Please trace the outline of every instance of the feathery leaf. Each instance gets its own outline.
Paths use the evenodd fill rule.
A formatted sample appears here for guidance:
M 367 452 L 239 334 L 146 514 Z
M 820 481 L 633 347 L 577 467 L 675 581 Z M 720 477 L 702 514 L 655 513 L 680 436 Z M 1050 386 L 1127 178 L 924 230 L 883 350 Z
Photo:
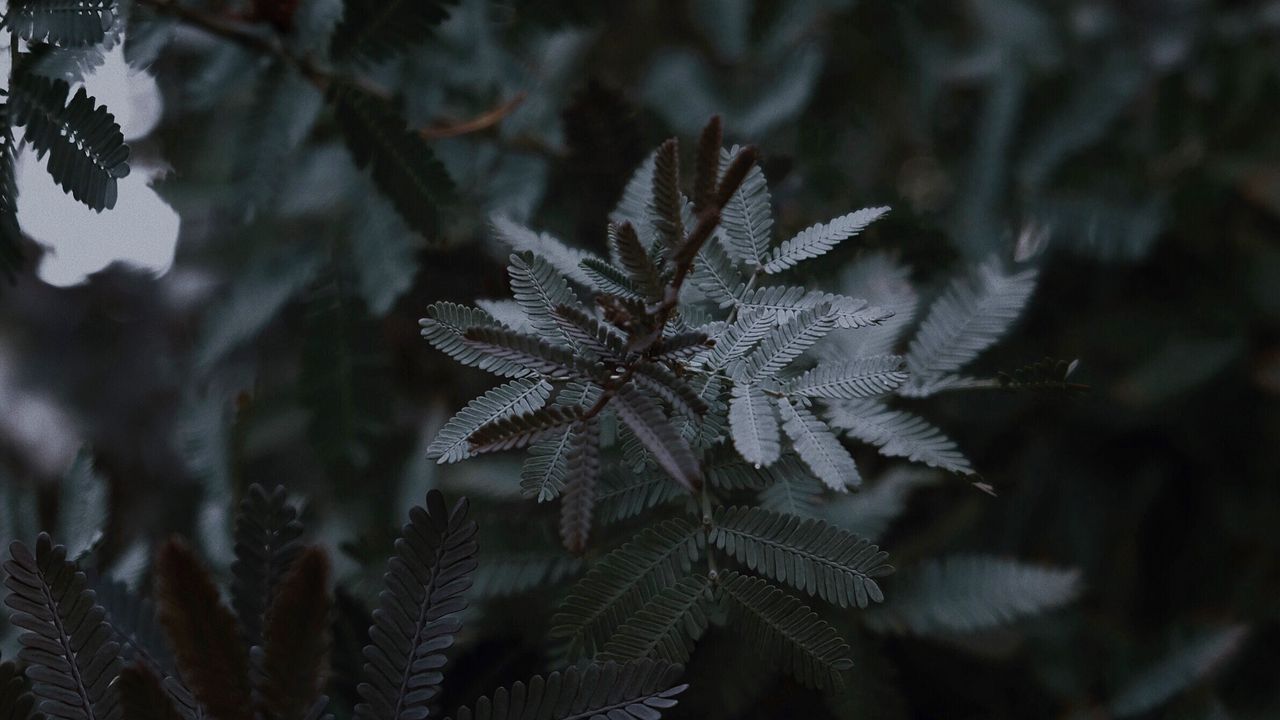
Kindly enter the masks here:
M 904 457 L 912 461 L 962 474 L 973 474 L 972 467 L 953 441 L 946 437 L 940 430 L 918 417 L 903 411 L 893 410 L 873 401 L 865 400 L 851 400 L 832 405 L 826 415 L 831 426 L 846 431 L 850 437 L 876 445 L 882 454 L 891 457 Z
M 1144 669 L 1119 691 L 1109 705 L 1109 710 L 1119 718 L 1143 714 L 1158 707 L 1182 691 L 1204 680 L 1238 653 L 1249 633 L 1246 626 L 1229 626 L 1204 633 L 1158 662 Z
M 522 448 L 550 433 L 564 428 L 581 420 L 582 409 L 574 406 L 553 405 L 526 413 L 503 418 L 478 429 L 468 438 L 471 454 L 478 454 Z
M 803 684 L 820 689 L 840 686 L 843 682 L 841 675 L 852 667 L 848 645 L 833 628 L 803 603 L 762 579 L 729 571 L 722 574 L 719 585 L 723 597 L 744 623 L 744 636 L 754 645 L 761 656 L 773 661 Z
M 903 364 L 903 357 L 885 355 L 859 358 L 851 361 L 822 363 L 786 384 L 785 389 L 787 393 L 806 397 L 848 399 L 870 397 L 891 392 L 904 383 L 908 377 Z
M 767 467 L 777 460 L 781 452 L 780 435 L 778 420 L 772 404 L 759 386 L 752 384 L 733 384 L 729 409 L 729 422 L 734 445 L 743 458 L 757 467 Z
M 297 518 L 297 510 L 288 503 L 285 488 L 279 485 L 269 494 L 259 484 L 252 484 L 242 502 L 235 521 L 234 543 L 235 559 L 232 565 L 231 598 L 242 630 L 250 645 L 261 644 L 264 617 L 275 596 L 277 585 L 290 568 L 300 549 L 298 542 L 304 528 Z
M 374 611 L 369 644 L 364 648 L 366 662 L 358 692 L 362 701 L 355 707 L 355 720 L 421 720 L 427 716 L 427 706 L 440 689 L 445 654 L 460 626 L 459 613 L 467 607 L 463 594 L 471 585 L 471 576 L 477 565 L 476 524 L 466 519 L 468 504 L 463 498 L 451 510 L 446 507 L 443 495 L 433 489 L 426 495 L 426 505 L 412 508 L 384 577 L 386 588 L 379 596 L 379 608 Z
M 334 32 L 331 52 L 335 58 L 372 64 L 388 60 L 394 55 L 422 42 L 430 36 L 433 28 L 447 18 L 451 8 L 458 0 L 344 0 L 343 19 Z
M 736 381 L 740 377 L 747 380 L 773 377 L 836 327 L 834 317 L 827 306 L 819 306 L 801 312 L 765 336 L 758 347 L 744 360 L 740 371 L 733 372 Z
M 676 706 L 676 698 L 688 685 L 673 685 L 680 671 L 680 667 L 648 660 L 624 663 L 591 664 L 584 669 L 570 668 L 562 672 L 553 672 L 546 678 L 535 675 L 527 683 L 517 682 L 509 689 L 500 687 L 491 698 L 483 697 L 476 702 L 474 710 L 464 707 L 457 712 L 457 720 L 517 720 L 537 718 L 541 720 L 661 720 L 661 711 Z
M 333 602 L 330 590 L 330 564 L 327 554 L 320 547 L 310 547 L 300 553 L 287 576 L 281 579 L 265 620 L 260 666 L 262 681 L 258 689 L 265 716 L 276 720 L 306 720 L 308 714 L 321 698 L 328 670 L 329 634 L 333 611 Z
M 626 661 L 651 657 L 672 662 L 682 663 L 688 660 L 693 645 L 706 630 L 709 621 L 702 603 L 709 598 L 710 579 L 701 575 L 692 575 L 661 591 L 614 632 L 597 657 L 601 660 Z
M 688 490 L 692 491 L 699 487 L 702 479 L 700 466 L 688 443 L 679 433 L 657 403 L 631 385 L 620 388 L 609 405 L 628 428 L 632 431 L 663 469 Z
M 884 207 L 862 209 L 834 219 L 826 223 L 818 223 L 807 228 L 775 248 L 764 266 L 765 273 L 777 273 L 792 267 L 803 260 L 817 257 L 831 250 L 842 241 L 858 234 L 868 225 L 888 212 L 889 208 Z
M 752 267 L 760 266 L 766 262 L 771 242 L 773 223 L 771 199 L 763 172 L 758 166 L 752 166 L 744 178 L 722 207 L 721 224 L 718 234 L 725 248 L 735 259 Z M 735 146 L 732 150 L 722 151 L 721 164 L 726 166 L 742 151 Z M 729 180 L 727 170 L 725 177 Z
M 470 328 L 503 328 L 502 324 L 488 313 L 482 310 L 447 302 L 438 302 L 427 307 L 426 316 L 419 321 L 422 336 L 434 347 L 448 355 L 459 363 L 491 372 L 503 377 L 524 377 L 534 373 L 514 360 L 500 359 L 486 353 L 484 349 L 467 343 L 464 335 Z
M 552 389 L 550 383 L 540 379 L 519 378 L 488 391 L 470 402 L 441 428 L 427 450 L 427 457 L 434 459 L 440 464 L 451 463 L 470 457 L 469 438 L 474 432 L 483 426 L 514 415 L 527 414 L 544 406 Z
M 558 496 L 565 485 L 568 473 L 568 454 L 574 429 L 573 425 L 568 425 L 558 432 L 552 433 L 531 443 L 521 471 L 521 491 L 525 498 L 536 498 L 538 502 L 548 502 Z
M 502 362 L 553 378 L 562 379 L 577 375 L 591 375 L 587 361 L 579 358 L 572 350 L 545 342 L 539 338 L 496 327 L 472 327 L 463 333 L 463 344 L 487 355 L 493 360 Z
M 568 477 L 561 494 L 560 534 L 565 547 L 572 553 L 579 555 L 585 551 L 592 521 L 592 514 L 596 500 L 596 487 L 600 470 L 600 432 L 598 415 L 579 422 L 570 435 L 569 446 L 566 458 Z
M 651 210 L 655 229 L 662 244 L 670 252 L 683 244 L 685 230 L 683 225 L 682 208 L 683 202 L 680 190 L 679 151 L 678 141 L 673 138 L 663 143 L 655 153 L 652 180 Z
M 861 484 L 861 477 L 853 458 L 827 424 L 816 416 L 806 407 L 793 403 L 786 398 L 778 398 L 778 405 L 782 416 L 783 428 L 800 458 L 827 487 L 838 492 L 844 492 L 849 486 L 856 487 Z

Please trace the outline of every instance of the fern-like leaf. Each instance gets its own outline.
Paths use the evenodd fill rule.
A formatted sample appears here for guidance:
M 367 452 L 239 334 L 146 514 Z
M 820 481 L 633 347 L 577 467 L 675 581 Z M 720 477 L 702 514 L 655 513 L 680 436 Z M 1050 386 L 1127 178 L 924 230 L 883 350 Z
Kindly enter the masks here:
M 10 662 L 0 663 L 0 720 L 32 720 L 35 708 L 35 698 L 27 689 L 22 674 L 14 663 Z
M 482 369 L 503 377 L 523 377 L 533 374 L 531 370 L 521 365 L 518 361 L 498 358 L 485 352 L 485 348 L 466 343 L 465 333 L 472 328 L 503 328 L 502 324 L 486 311 L 447 302 L 438 302 L 428 307 L 424 318 L 419 321 L 422 336 L 433 346 L 461 364 Z
M 790 394 L 818 398 L 849 399 L 871 397 L 891 392 L 904 383 L 907 379 L 902 357 L 886 355 L 860 358 L 851 361 L 822 363 L 787 384 L 784 390 Z
M 254 720 L 249 654 L 242 639 L 242 632 L 232 611 L 222 603 L 217 585 L 196 554 L 184 543 L 175 538 L 167 542 L 158 552 L 155 563 L 157 612 L 160 623 L 164 627 L 183 679 L 194 697 L 216 720 Z
M 760 387 L 753 384 L 733 384 L 729 409 L 729 420 L 734 446 L 743 457 L 757 468 L 767 467 L 777 460 L 781 452 L 779 423 L 773 405 Z
M 99 576 L 91 585 L 97 601 L 103 608 L 106 614 L 104 620 L 112 630 L 113 640 L 119 645 L 121 661 L 127 664 L 140 664 L 159 676 L 168 675 L 172 660 L 156 616 L 154 605 L 148 600 L 133 593 L 124 583 L 105 576 Z
M 526 315 L 539 336 L 543 338 L 556 338 L 573 343 L 561 329 L 560 323 L 553 314 L 558 306 L 581 307 L 566 279 L 552 265 L 540 256 L 527 252 L 511 254 L 508 268 L 511 287 L 516 302 Z
M 551 265 L 562 275 L 582 285 L 591 285 L 590 280 L 581 266 L 582 261 L 588 259 L 600 260 L 587 251 L 567 246 L 559 240 L 544 232 L 539 234 L 503 215 L 496 215 L 491 220 L 496 237 L 517 253 L 531 253 L 542 258 Z
M 835 320 L 828 306 L 819 306 L 802 312 L 764 337 L 759 346 L 743 362 L 741 368 L 733 373 L 737 381 L 773 377 L 836 327 Z
M 679 155 L 678 141 L 672 138 L 663 143 L 655 154 L 652 181 L 651 209 L 655 228 L 661 242 L 670 253 L 683 244 L 684 236 L 682 209 L 683 202 L 680 190 Z
M 764 315 L 775 318 L 776 323 L 788 322 L 802 312 L 823 306 L 828 306 L 837 328 L 854 329 L 877 325 L 892 316 L 891 312 L 878 307 L 870 306 L 865 300 L 793 286 L 765 286 L 749 292 L 743 290 L 738 306 L 741 312 L 753 315 Z
M 699 259 L 690 277 L 694 286 L 714 302 L 724 308 L 739 303 L 746 290 L 746 279 L 720 244 L 719 239 L 714 237 L 703 245 L 699 253 Z
M 768 273 L 777 273 L 792 267 L 804 260 L 817 257 L 831 250 L 842 241 L 858 234 L 868 225 L 888 212 L 887 206 L 863 209 L 834 219 L 826 223 L 818 223 L 802 231 L 776 248 L 764 265 L 764 271 Z
M 429 239 L 435 235 L 438 219 L 437 205 L 450 200 L 453 194 L 452 181 L 423 138 L 405 126 L 405 122 L 387 101 L 370 95 L 351 85 L 334 83 L 329 90 L 328 98 L 343 136 L 357 166 L 361 168 L 370 167 L 375 185 L 385 194 L 408 225 Z M 406 0 L 389 0 L 377 6 L 399 7 L 411 5 L 416 8 L 420 3 L 410 3 Z M 335 37 L 343 37 L 340 30 Z M 374 14 L 384 14 L 371 9 Z
M 698 418 L 710 410 L 707 404 L 687 382 L 657 363 L 646 362 L 642 361 L 634 365 L 633 382 L 653 395 L 663 400 L 675 410 L 689 417 Z
M 598 258 L 590 257 L 582 260 L 580 267 L 588 279 L 590 286 L 600 293 L 619 297 L 625 299 L 639 301 L 645 299 L 645 293 L 636 287 L 631 279 L 627 276 L 626 272 Z
M 955 556 L 946 559 L 930 561 L 921 567 L 903 572 L 890 602 L 866 615 L 867 624 L 878 631 L 924 635 L 941 635 L 988 630 L 1059 607 L 1075 599 L 1081 590 L 1080 572 L 1037 566 L 986 556 Z
M 782 416 L 783 428 L 800 458 L 827 487 L 838 492 L 843 492 L 849 487 L 856 487 L 861 484 L 861 477 L 854 459 L 827 424 L 805 407 L 792 402 L 786 398 L 778 398 L 778 405 Z
M 263 621 L 267 609 L 273 601 L 277 585 L 289 570 L 300 549 L 299 540 L 304 528 L 297 518 L 297 510 L 287 502 L 287 494 L 283 486 L 277 486 L 269 495 L 260 485 L 252 484 L 242 502 L 235 521 L 234 548 L 236 558 L 232 565 L 231 597 L 240 625 L 250 645 L 261 645 Z
M 998 260 L 993 258 L 978 266 L 972 278 L 961 278 L 954 281 L 930 309 L 908 351 L 907 362 L 911 377 L 903 393 L 921 397 L 930 394 L 947 374 L 958 370 L 998 340 L 1009 328 L 1021 313 L 1035 289 L 1037 277 L 1035 268 L 1006 273 Z
M 873 401 L 855 400 L 842 402 L 830 408 L 827 417 L 832 426 L 845 431 L 851 437 L 877 446 L 882 454 L 891 457 L 904 457 L 912 461 L 962 474 L 973 474 L 973 468 L 955 444 L 938 429 L 919 417 L 906 412 L 888 408 Z
M 689 444 L 680 434 L 658 404 L 633 386 L 627 385 L 620 389 L 609 406 L 636 436 L 661 467 L 674 479 L 688 490 L 693 491 L 701 486 L 701 468 Z
M 18 190 L 15 173 L 16 147 L 12 131 L 12 112 L 9 102 L 0 104 L 0 277 L 12 281 L 25 265 L 22 234 L 17 221 L 17 208 Z M 7 98 L 9 93 L 0 89 L 0 97 Z
M 343 19 L 333 34 L 331 53 L 335 58 L 366 63 L 379 63 L 427 39 L 435 27 L 447 18 L 451 8 L 458 0 L 344 0 Z
M 55 80 L 27 73 L 17 73 L 10 89 L 13 125 L 25 127 L 24 139 L 36 148 L 39 158 L 49 155 L 48 169 L 54 180 L 77 200 L 97 211 L 114 207 L 117 200 L 117 180 L 129 175 L 129 148 L 113 115 L 80 88 L 68 104 L 70 85 L 64 80 Z
M 707 629 L 708 620 L 703 604 L 709 597 L 710 580 L 703 575 L 692 575 L 683 579 L 654 596 L 643 608 L 630 618 L 613 633 L 598 656 L 602 660 L 625 661 L 651 657 L 671 662 L 682 663 L 688 660 L 693 645 Z
M 841 607 L 867 607 L 872 602 L 883 602 L 884 595 L 876 580 L 891 574 L 893 569 L 886 561 L 889 555 L 867 540 L 818 519 L 805 519 L 757 508 L 733 507 L 716 509 L 709 541 L 754 571 Z
M 116 21 L 116 3 L 112 0 L 13 0 L 3 22 L 27 43 L 46 43 L 60 47 L 81 47 L 100 43 Z
M 730 607 L 743 622 L 743 633 L 761 656 L 776 663 L 803 684 L 820 689 L 840 686 L 843 682 L 842 674 L 852 667 L 848 645 L 833 628 L 803 603 L 762 579 L 729 571 L 722 575 L 719 585 L 722 596 Z
M 328 668 L 329 634 L 333 611 L 333 603 L 330 587 L 330 562 L 323 548 L 311 547 L 301 552 L 288 575 L 282 579 L 274 599 L 267 613 L 260 659 L 261 684 L 258 689 L 265 716 L 278 720 L 303 720 L 321 698 Z
M 1117 717 L 1127 717 L 1144 714 L 1160 706 L 1181 692 L 1203 681 L 1237 654 L 1249 634 L 1247 626 L 1226 626 L 1200 635 L 1152 665 L 1143 669 L 1121 688 L 1109 705 L 1109 710 Z
M 65 547 L 54 544 L 46 533 L 38 536 L 34 553 L 20 541 L 10 545 L 10 560 L 4 563 L 5 585 L 10 591 L 4 602 L 11 609 L 10 622 L 23 629 L 18 658 L 25 664 L 40 711 L 48 720 L 118 720 L 121 716 L 117 689 L 112 684 L 119 670 L 118 646 L 110 640 L 110 630 L 103 621 L 106 613 L 95 602 L 85 576 L 67 559 Z
M 637 516 L 646 510 L 684 495 L 684 490 L 664 473 L 656 470 L 636 473 L 629 472 L 605 473 L 601 490 L 597 497 L 597 519 L 602 523 L 609 523 Z
M 700 553 L 701 531 L 683 519 L 673 519 L 645 529 L 632 540 L 607 555 L 594 566 L 583 579 L 574 585 L 552 621 L 552 637 L 565 641 L 570 654 L 591 654 L 601 649 L 615 629 L 640 609 L 655 595 L 687 575 Z
M 653 661 L 636 661 L 624 664 L 610 663 L 589 665 L 585 669 L 569 668 L 562 673 L 554 672 L 545 678 L 535 675 L 527 683 L 517 682 L 509 689 L 500 687 L 491 697 L 482 697 L 475 705 L 475 709 L 463 708 L 458 711 L 456 720 L 519 720 L 536 718 L 540 720 L 660 720 L 663 711 L 678 704 L 674 698 L 686 689 L 687 685 L 674 685 L 680 671 L 680 667 Z
M 365 649 L 366 662 L 358 691 L 362 702 L 355 707 L 355 720 L 420 720 L 426 716 L 428 703 L 440 691 L 445 654 L 460 626 L 459 613 L 467 606 L 463 595 L 471 584 L 471 576 L 476 567 L 476 524 L 466 519 L 468 504 L 463 498 L 450 510 L 446 507 L 443 495 L 433 489 L 427 494 L 425 507 L 414 506 L 384 577 L 386 588 L 379 596 L 379 608 L 374 612 L 369 644 Z
M 492 389 L 471 401 L 441 428 L 427 450 L 427 457 L 436 459 L 439 464 L 456 462 L 470 456 L 468 437 L 483 426 L 513 415 L 530 413 L 544 406 L 553 387 L 545 380 L 517 379 Z
M 579 407 L 554 405 L 530 412 L 504 418 L 479 428 L 468 439 L 471 454 L 478 454 L 524 448 L 546 435 L 562 429 L 579 421 L 583 410 Z
M 547 502 L 559 496 L 566 482 L 568 474 L 568 453 L 572 444 L 573 425 L 571 425 L 531 443 L 521 471 L 521 490 L 524 497 L 533 498 L 540 502 Z
M 718 233 L 726 248 L 738 261 L 753 267 L 765 264 L 771 242 L 773 223 L 771 199 L 763 172 L 756 164 L 749 170 L 739 186 L 729 197 L 722 209 L 720 229 Z M 736 147 L 722 153 L 721 166 L 728 165 L 741 150 Z
M 797 456 L 785 453 L 780 460 L 763 472 L 772 480 L 759 494 L 760 506 L 767 510 L 802 517 L 819 517 L 826 486 L 806 468 Z
M 565 547 L 572 553 L 579 555 L 585 551 L 592 523 L 592 515 L 596 501 L 596 487 L 600 471 L 600 433 L 598 416 L 594 416 L 579 423 L 571 433 L 566 460 L 568 479 L 561 494 L 560 534 Z
M 605 358 L 621 358 L 625 353 L 625 340 L 613 330 L 598 321 L 579 306 L 562 305 L 554 307 L 552 315 L 560 331 L 569 342 L 581 351 L 586 351 Z
M 629 221 L 620 225 L 610 225 L 609 234 L 613 255 L 618 258 L 630 282 L 648 302 L 655 302 L 661 299 L 664 284 L 648 252 L 640 240 L 635 227 Z
M 587 362 L 577 356 L 570 349 L 548 343 L 538 338 L 499 328 L 489 327 L 473 327 L 463 334 L 464 343 L 494 360 L 515 365 L 552 378 L 563 379 L 575 376 L 588 376 L 592 374 Z

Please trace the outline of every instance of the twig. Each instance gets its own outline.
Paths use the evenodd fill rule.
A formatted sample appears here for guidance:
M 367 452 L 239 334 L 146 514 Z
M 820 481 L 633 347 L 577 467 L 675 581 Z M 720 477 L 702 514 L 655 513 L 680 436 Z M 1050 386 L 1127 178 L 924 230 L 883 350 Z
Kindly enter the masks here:
M 419 130 L 420 137 L 429 140 L 449 138 L 481 131 L 496 125 L 513 112 L 525 101 L 527 94 L 521 91 L 505 102 L 469 120 L 455 123 L 439 122 Z

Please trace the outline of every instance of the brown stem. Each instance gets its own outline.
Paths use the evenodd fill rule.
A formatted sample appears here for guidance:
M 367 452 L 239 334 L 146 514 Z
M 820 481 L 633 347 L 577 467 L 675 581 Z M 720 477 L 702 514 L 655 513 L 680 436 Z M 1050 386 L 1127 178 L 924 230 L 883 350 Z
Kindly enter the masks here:
M 481 131 L 496 125 L 513 112 L 523 103 L 527 96 L 525 92 L 521 91 L 508 100 L 493 108 L 469 120 L 453 123 L 439 122 L 419 130 L 420 137 L 429 140 L 449 138 Z

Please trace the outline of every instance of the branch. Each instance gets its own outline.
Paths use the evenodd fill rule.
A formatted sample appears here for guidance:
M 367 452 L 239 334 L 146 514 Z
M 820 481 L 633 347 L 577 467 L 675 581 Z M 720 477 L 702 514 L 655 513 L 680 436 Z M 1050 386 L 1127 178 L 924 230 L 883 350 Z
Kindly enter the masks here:
M 438 122 L 419 130 L 420 136 L 427 140 L 450 138 L 481 131 L 496 125 L 513 112 L 523 103 L 528 95 L 522 90 L 505 102 L 469 120 L 454 123 Z

